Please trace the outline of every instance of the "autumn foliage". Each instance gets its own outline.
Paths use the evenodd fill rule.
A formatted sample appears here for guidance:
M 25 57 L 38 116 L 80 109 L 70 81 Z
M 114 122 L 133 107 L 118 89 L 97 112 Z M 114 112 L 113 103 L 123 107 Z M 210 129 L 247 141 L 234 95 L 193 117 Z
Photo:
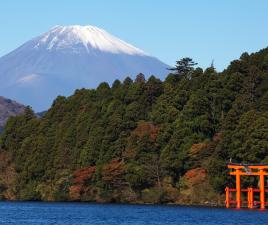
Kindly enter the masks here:
M 189 170 L 188 170 L 185 175 L 186 180 L 191 183 L 193 184 L 198 183 L 205 179 L 205 178 L 207 174 L 206 170 L 203 168 L 197 168 Z
M 149 136 L 152 141 L 155 141 L 157 137 L 157 135 L 159 131 L 159 127 L 150 122 L 140 122 L 137 127 L 132 133 L 133 136 L 137 136 L 137 137 L 141 138 L 147 135 Z
M 124 181 L 124 177 L 123 177 L 126 171 L 124 162 L 119 160 L 120 159 L 115 159 L 103 166 L 102 173 L 102 180 L 106 183 L 112 186 L 118 186 L 123 185 Z
M 73 181 L 74 184 L 85 184 L 88 180 L 92 179 L 93 176 L 96 170 L 96 168 L 94 165 L 93 167 L 89 167 L 80 169 L 74 172 L 74 176 Z
M 74 200 L 79 200 L 82 193 L 87 186 L 87 181 L 88 181 L 93 178 L 94 174 L 95 174 L 96 168 L 94 167 L 86 167 L 88 168 L 83 168 L 75 171 L 73 175 L 72 184 L 69 189 L 69 194 L 71 199 Z

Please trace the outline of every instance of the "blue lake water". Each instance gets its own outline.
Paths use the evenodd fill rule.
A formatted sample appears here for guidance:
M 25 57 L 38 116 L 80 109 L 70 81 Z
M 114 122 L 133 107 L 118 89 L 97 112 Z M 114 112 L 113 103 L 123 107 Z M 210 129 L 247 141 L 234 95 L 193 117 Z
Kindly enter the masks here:
M 29 225 L 33 224 L 48 225 L 127 225 L 131 224 L 136 225 L 206 225 L 263 225 L 268 224 L 268 211 L 248 210 L 230 210 L 218 208 L 187 207 L 173 206 L 132 205 L 125 205 L 107 204 L 103 205 L 99 204 L 73 203 L 50 203 L 28 202 L 0 202 L 0 225 Z

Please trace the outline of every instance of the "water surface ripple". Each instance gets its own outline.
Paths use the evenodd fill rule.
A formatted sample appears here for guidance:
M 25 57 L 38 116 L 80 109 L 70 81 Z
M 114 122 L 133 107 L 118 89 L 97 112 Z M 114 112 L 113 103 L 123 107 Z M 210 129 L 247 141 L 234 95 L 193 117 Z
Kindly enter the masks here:
M 206 225 L 263 225 L 268 224 L 268 211 L 248 210 L 230 210 L 218 208 L 187 207 L 175 206 L 132 205 L 103 204 L 72 203 L 54 203 L 32 202 L 0 202 L 0 225 L 30 225 L 34 224 L 43 225 L 131 225 L 129 224 L 138 225 Z

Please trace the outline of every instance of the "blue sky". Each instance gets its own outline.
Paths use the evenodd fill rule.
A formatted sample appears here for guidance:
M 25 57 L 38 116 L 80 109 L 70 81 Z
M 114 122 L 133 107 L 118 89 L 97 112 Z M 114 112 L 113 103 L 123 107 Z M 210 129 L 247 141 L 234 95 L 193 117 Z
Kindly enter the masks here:
M 226 67 L 230 61 L 237 58 L 244 52 L 253 52 L 268 46 L 268 0 L 205 0 L 199 1 L 161 0 L 99 0 L 95 1 L 85 0 L 47 0 L 43 1 L 29 0 L 9 0 L 0 2 L 0 57 L 22 44 L 26 41 L 46 31 L 55 25 L 67 25 L 71 24 L 94 25 L 103 28 L 114 35 L 140 48 L 170 65 L 174 65 L 175 61 L 186 56 L 192 57 L 200 66 L 204 68 L 210 65 L 213 59 L 215 66 L 219 71 Z

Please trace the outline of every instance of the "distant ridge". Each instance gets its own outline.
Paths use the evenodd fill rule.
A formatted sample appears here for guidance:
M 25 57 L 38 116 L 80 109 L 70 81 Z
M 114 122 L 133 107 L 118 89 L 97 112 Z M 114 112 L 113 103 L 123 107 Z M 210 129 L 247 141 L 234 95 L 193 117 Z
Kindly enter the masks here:
M 1 132 L 6 122 L 10 116 L 16 116 L 21 114 L 24 112 L 25 108 L 26 107 L 21 104 L 20 104 L 15 101 L 9 99 L 3 98 L 5 97 L 0 96 L 0 132 Z

